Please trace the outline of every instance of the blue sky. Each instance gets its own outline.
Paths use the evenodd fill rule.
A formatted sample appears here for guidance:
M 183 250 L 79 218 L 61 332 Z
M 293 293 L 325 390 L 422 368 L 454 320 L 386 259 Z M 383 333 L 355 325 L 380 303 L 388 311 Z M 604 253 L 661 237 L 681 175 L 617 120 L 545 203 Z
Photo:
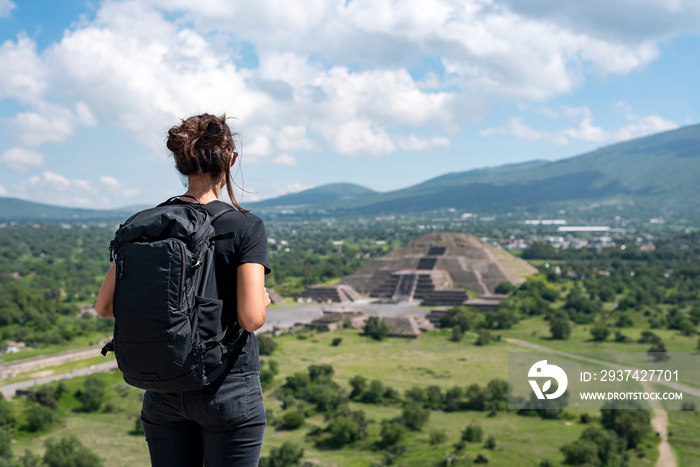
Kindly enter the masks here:
M 238 137 L 241 165 L 234 171 L 236 181 L 247 189 L 241 204 L 333 182 L 353 182 L 381 191 L 405 187 L 442 174 L 537 159 L 553 160 L 577 155 L 598 147 L 699 122 L 697 84 L 700 80 L 700 2 L 680 0 L 560 0 L 556 2 L 501 0 L 265 0 L 251 2 L 166 0 L 62 2 L 0 0 L 0 175 L 0 195 L 53 204 L 102 208 L 157 202 L 184 189 L 164 144 L 167 129 L 181 118 L 204 112 L 227 114 Z

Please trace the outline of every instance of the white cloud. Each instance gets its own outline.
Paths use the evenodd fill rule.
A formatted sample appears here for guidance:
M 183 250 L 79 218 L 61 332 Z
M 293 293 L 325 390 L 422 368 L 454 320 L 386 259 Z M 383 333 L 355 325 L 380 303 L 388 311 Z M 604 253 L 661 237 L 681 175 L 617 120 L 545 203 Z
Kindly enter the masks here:
M 4 165 L 10 168 L 19 170 L 31 167 L 40 167 L 45 165 L 45 160 L 43 155 L 36 151 L 18 147 L 14 147 L 3 152 L 0 158 Z
M 5 189 L 4 185 L 0 184 L 0 196 L 7 196 L 8 193 L 6 187 Z
M 16 42 L 7 40 L 0 47 L 0 67 L 3 71 L 0 75 L 0 98 L 11 98 L 23 103 L 33 103 L 39 101 L 43 95 L 47 86 L 45 67 L 36 49 L 36 44 L 30 39 L 24 35 L 20 35 Z
M 613 139 L 616 141 L 623 141 L 665 131 L 676 129 L 679 125 L 672 121 L 663 118 L 659 116 L 652 115 L 639 118 L 634 122 L 628 124 L 614 132 Z
M 357 120 L 324 129 L 326 136 L 333 148 L 339 153 L 354 157 L 367 156 L 378 156 L 388 154 L 394 151 L 396 147 L 390 137 L 384 129 L 371 124 L 371 122 Z
M 133 197 L 140 193 L 140 189 L 136 188 L 124 188 L 120 182 L 116 178 L 109 176 L 101 176 L 98 180 L 100 184 L 109 190 L 113 193 L 119 196 L 129 198 Z
M 15 8 L 15 4 L 9 0 L 0 0 L 0 18 L 2 18 L 9 17 L 11 13 L 11 10 Z
M 496 128 L 490 128 L 480 131 L 481 136 L 490 136 L 495 134 L 512 135 L 522 139 L 537 140 L 548 140 L 557 145 L 564 145 L 568 143 L 566 137 L 556 133 L 535 130 L 525 124 L 518 118 L 510 119 L 508 125 Z
M 283 153 L 271 160 L 271 162 L 274 164 L 290 166 L 299 166 L 299 161 L 295 157 L 287 153 Z
M 408 135 L 410 136 L 396 138 L 397 145 L 402 149 L 407 150 L 416 150 L 420 151 L 434 148 L 449 147 L 449 139 L 442 137 L 436 137 L 425 139 L 420 138 L 415 135 Z
M 607 130 L 593 124 L 593 118 L 588 108 L 564 108 L 563 113 L 568 116 L 579 115 L 583 116 L 578 126 L 558 131 L 539 131 L 528 126 L 519 119 L 512 119 L 508 125 L 496 128 L 488 128 L 479 132 L 483 136 L 490 136 L 495 134 L 512 135 L 522 139 L 539 140 L 549 140 L 555 144 L 567 144 L 569 139 L 587 141 L 599 143 L 616 142 L 624 141 L 678 128 L 678 125 L 674 122 L 655 115 L 638 117 L 631 113 L 631 109 L 627 107 L 629 123 L 615 130 Z
M 118 180 L 117 181 L 114 177 L 108 176 L 103 176 L 99 178 L 99 182 L 103 185 L 104 185 L 108 188 L 113 190 L 117 190 L 121 188 L 121 185 Z
M 592 124 L 592 118 L 587 116 L 580 123 L 578 128 L 570 128 L 562 131 L 563 134 L 573 139 L 597 142 L 603 142 L 611 139 L 611 135 L 600 127 L 597 127 Z
M 308 150 L 313 149 L 314 145 L 312 141 L 306 137 L 306 128 L 302 126 L 296 126 L 288 125 L 281 128 L 276 138 L 275 144 L 279 149 L 296 150 Z

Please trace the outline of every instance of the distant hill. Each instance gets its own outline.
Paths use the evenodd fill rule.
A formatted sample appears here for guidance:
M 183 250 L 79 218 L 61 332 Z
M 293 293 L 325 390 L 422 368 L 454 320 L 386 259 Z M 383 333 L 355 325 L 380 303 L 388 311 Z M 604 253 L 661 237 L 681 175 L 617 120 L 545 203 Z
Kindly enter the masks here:
M 538 161 L 446 174 L 407 188 L 385 193 L 366 193 L 360 196 L 338 197 L 306 197 L 325 188 L 321 187 L 249 205 L 253 209 L 277 209 L 290 207 L 289 196 L 310 201 L 296 206 L 301 210 L 339 210 L 362 213 L 424 211 L 445 208 L 455 208 L 478 212 L 526 209 L 535 211 L 584 203 L 632 204 L 698 214 L 698 208 L 694 200 L 698 194 L 698 175 L 700 171 L 700 124 L 604 147 L 582 155 L 554 162 Z
M 116 210 L 105 210 L 72 208 L 49 205 L 14 198 L 4 197 L 0 197 L 0 221 L 74 221 L 78 220 L 83 221 L 100 221 L 123 220 L 134 212 L 127 208 Z
M 332 206 L 349 202 L 360 202 L 369 196 L 379 194 L 378 192 L 356 184 L 348 183 L 336 183 L 325 185 L 263 201 L 246 204 L 258 208 L 273 207 L 279 209 L 315 209 L 321 206 Z

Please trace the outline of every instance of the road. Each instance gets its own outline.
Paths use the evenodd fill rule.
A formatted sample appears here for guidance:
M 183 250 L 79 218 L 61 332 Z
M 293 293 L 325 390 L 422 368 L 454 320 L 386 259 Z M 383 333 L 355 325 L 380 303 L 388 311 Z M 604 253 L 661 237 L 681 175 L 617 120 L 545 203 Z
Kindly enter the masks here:
M 17 390 L 26 389 L 36 385 L 40 385 L 54 381 L 72 378 L 75 377 L 88 375 L 92 373 L 110 371 L 117 368 L 116 361 L 113 360 L 79 370 L 74 370 L 68 373 L 57 375 L 53 375 L 0 386 L 0 391 L 6 399 L 11 399 L 15 394 Z

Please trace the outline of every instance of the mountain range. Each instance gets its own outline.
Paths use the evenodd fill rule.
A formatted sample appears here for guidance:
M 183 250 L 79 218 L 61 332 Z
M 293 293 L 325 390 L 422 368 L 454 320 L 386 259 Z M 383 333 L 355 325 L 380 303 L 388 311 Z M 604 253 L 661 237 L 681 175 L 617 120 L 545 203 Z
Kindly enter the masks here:
M 382 213 L 415 212 L 451 208 L 475 212 L 520 210 L 541 211 L 594 203 L 615 206 L 645 206 L 652 210 L 667 210 L 685 214 L 697 214 L 698 179 L 700 175 L 700 124 L 678 129 L 607 146 L 582 155 L 552 162 L 542 160 L 446 174 L 400 190 L 381 193 L 353 184 L 339 184 L 327 185 L 247 205 L 252 209 L 309 211 L 320 210 L 365 213 Z
M 262 214 L 289 211 L 301 214 L 308 213 L 368 214 L 422 212 L 450 208 L 472 212 L 509 212 L 521 210 L 543 212 L 592 204 L 656 213 L 662 212 L 694 217 L 700 213 L 697 203 L 700 172 L 700 125 L 694 125 L 607 146 L 585 154 L 552 162 L 543 160 L 446 174 L 406 188 L 382 193 L 353 183 L 334 183 L 253 203 L 246 203 L 246 208 Z M 134 206 L 113 211 L 77 209 L 50 206 L 11 198 L 0 198 L 0 220 L 56 220 L 121 219 L 137 210 Z

